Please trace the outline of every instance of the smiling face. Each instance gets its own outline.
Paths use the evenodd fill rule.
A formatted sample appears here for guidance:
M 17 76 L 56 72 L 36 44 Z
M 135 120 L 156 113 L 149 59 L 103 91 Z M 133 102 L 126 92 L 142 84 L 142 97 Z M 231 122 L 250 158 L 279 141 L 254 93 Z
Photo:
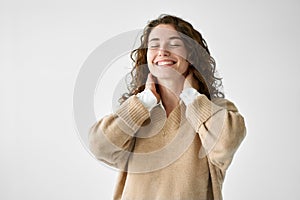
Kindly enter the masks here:
M 181 76 L 187 71 L 189 64 L 186 60 L 187 55 L 187 51 L 185 45 L 180 36 L 173 26 L 168 24 L 160 24 L 151 31 L 149 35 L 148 42 L 147 61 L 149 69 L 152 74 L 159 79 L 176 78 L 173 76 Z

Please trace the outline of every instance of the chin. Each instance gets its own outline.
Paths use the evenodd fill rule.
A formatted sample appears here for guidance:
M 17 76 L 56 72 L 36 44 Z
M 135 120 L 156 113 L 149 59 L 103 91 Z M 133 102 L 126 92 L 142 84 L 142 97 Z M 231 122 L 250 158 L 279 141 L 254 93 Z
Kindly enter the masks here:
M 169 68 L 165 67 L 158 67 L 152 70 L 149 71 L 154 75 L 152 76 L 154 76 L 159 80 L 167 79 L 176 80 L 184 78 L 184 76 L 179 72 L 173 68 L 167 67 Z

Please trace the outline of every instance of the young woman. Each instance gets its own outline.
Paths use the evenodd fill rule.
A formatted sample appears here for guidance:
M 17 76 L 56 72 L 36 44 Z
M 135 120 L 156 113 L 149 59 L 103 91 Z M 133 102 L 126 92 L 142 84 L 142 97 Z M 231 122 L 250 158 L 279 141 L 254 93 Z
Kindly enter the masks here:
M 184 200 L 200 200 L 222 199 L 222 186 L 226 172 L 233 158 L 234 154 L 245 136 L 246 132 L 244 120 L 233 103 L 225 99 L 220 89 L 222 85 L 221 79 L 215 76 L 215 60 L 211 57 L 206 43 L 202 36 L 191 24 L 175 16 L 163 15 L 158 18 L 149 22 L 144 30 L 140 47 L 132 52 L 134 67 L 130 74 L 132 78 L 129 86 L 129 92 L 120 97 L 121 105 L 115 113 L 104 117 L 93 125 L 89 134 L 90 148 L 95 157 L 111 166 L 120 169 L 120 175 L 116 187 L 114 199 L 143 200 L 177 199 Z

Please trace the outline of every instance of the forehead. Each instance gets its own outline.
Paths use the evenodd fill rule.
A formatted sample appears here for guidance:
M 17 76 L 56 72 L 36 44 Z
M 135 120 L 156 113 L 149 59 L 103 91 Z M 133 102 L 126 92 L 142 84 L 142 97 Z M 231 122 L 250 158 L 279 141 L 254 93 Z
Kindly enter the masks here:
M 160 24 L 152 29 L 149 35 L 149 40 L 153 39 L 154 38 L 163 39 L 167 39 L 175 36 L 180 37 L 179 34 L 172 25 L 166 24 Z

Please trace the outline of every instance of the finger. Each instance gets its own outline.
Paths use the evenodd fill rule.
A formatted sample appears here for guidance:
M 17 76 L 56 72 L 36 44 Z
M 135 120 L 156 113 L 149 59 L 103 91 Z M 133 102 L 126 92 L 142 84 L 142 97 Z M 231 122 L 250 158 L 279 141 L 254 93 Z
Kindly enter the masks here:
M 189 71 L 189 73 L 186 78 L 188 80 L 192 80 L 193 78 L 193 71 Z
M 193 77 L 193 73 L 191 70 L 187 76 L 186 76 L 184 84 L 184 88 L 187 88 L 192 87 Z
M 156 83 L 155 82 L 151 73 L 149 73 L 146 81 L 146 88 L 149 88 L 154 87 L 152 86 Z

